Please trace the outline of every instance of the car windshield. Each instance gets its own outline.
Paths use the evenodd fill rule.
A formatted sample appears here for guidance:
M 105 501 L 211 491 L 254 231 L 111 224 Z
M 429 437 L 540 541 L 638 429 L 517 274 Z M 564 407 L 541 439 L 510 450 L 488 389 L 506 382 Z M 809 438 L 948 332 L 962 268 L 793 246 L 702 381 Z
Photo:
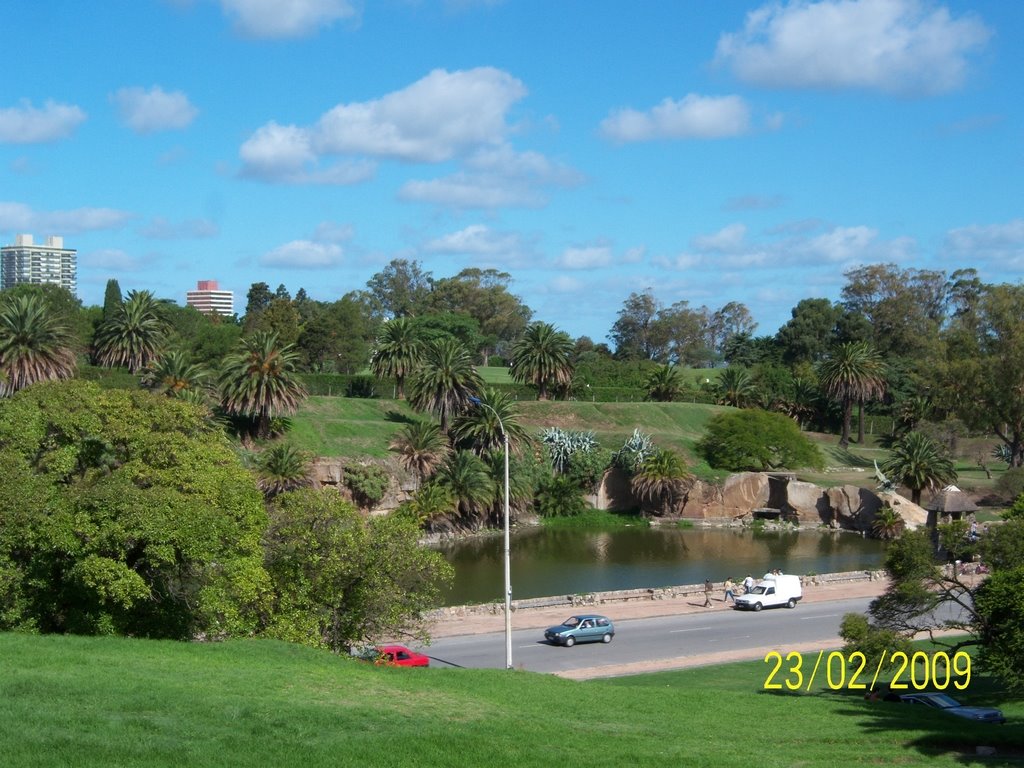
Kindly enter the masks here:
M 763 585 L 758 585 L 753 588 L 752 593 L 755 594 L 764 594 L 767 588 Z
M 571 627 L 576 627 L 580 621 L 579 617 L 574 616 L 569 618 L 564 622 L 562 626 Z
M 921 697 L 926 699 L 928 703 L 940 708 L 951 708 L 960 706 L 959 702 L 944 694 L 935 694 L 925 697 Z

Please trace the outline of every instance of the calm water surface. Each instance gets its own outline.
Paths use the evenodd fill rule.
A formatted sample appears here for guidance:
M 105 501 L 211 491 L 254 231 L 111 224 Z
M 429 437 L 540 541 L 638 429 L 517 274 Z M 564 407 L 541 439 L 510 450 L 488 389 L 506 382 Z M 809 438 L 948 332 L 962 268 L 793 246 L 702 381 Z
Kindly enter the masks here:
M 510 549 L 513 599 L 598 591 L 702 583 L 707 577 L 718 583 L 728 577 L 741 580 L 748 572 L 756 577 L 773 568 L 800 575 L 877 568 L 885 555 L 881 542 L 848 532 L 756 532 L 751 530 L 630 528 L 614 531 L 552 530 L 537 528 L 512 532 Z M 503 600 L 503 542 L 500 534 L 437 546 L 455 569 L 455 581 L 443 601 L 447 606 Z

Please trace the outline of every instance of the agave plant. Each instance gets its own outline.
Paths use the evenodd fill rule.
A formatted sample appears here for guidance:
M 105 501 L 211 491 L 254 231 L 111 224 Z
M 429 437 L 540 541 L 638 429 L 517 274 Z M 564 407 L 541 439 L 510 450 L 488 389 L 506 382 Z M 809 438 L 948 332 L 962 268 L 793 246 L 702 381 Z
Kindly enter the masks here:
M 635 472 L 644 461 L 656 451 L 653 440 L 650 436 L 643 433 L 638 429 L 634 429 L 633 434 L 625 442 L 621 448 L 612 455 L 612 463 L 619 468 L 631 473 Z
M 541 442 L 547 447 L 553 468 L 559 473 L 563 473 L 567 471 L 573 455 L 579 453 L 590 453 L 599 446 L 593 431 L 578 431 L 566 430 L 556 427 L 551 427 L 544 430 L 541 434 Z

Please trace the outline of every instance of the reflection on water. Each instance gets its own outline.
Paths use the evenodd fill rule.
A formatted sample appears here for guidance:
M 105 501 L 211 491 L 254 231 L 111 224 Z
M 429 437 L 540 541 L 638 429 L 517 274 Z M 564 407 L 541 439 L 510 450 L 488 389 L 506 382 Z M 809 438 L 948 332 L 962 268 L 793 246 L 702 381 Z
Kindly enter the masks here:
M 884 554 L 881 542 L 850 533 L 807 531 L 772 532 L 725 529 L 685 529 L 634 528 L 612 531 L 551 530 L 537 528 L 512 532 L 511 547 L 513 599 L 586 592 L 702 583 L 707 577 L 718 583 L 728 577 L 741 580 L 748 572 L 756 577 L 773 568 L 800 575 L 855 570 L 879 567 Z M 449 606 L 503 600 L 502 536 L 493 536 L 454 542 L 437 547 L 455 568 L 455 581 L 443 602 Z

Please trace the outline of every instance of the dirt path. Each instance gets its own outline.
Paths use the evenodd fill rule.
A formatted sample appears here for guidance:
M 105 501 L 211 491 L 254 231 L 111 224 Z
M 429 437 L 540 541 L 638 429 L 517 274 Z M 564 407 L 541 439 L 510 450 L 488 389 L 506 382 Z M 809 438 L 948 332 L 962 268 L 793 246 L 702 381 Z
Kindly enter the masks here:
M 809 644 L 787 644 L 784 649 L 767 646 L 753 651 L 724 652 L 684 656 L 628 664 L 603 666 L 569 671 L 559 674 L 565 678 L 582 679 L 627 675 L 744 660 L 760 659 L 771 650 L 807 652 L 825 647 L 839 647 L 843 641 L 837 636 L 832 643 L 819 641 Z M 632 619 L 726 610 L 732 610 L 720 595 L 713 596 L 713 606 L 705 608 L 701 599 L 695 597 L 657 600 L 641 600 L 583 608 L 602 613 L 617 621 Z M 504 615 L 500 610 L 494 614 L 452 617 L 434 622 L 429 629 L 433 638 L 504 631 Z M 808 585 L 803 588 L 804 602 L 816 602 L 864 597 L 878 597 L 889 584 L 884 579 L 818 586 Z M 525 609 L 512 613 L 513 630 L 541 629 L 561 622 L 573 612 L 572 608 L 561 606 L 553 608 Z

